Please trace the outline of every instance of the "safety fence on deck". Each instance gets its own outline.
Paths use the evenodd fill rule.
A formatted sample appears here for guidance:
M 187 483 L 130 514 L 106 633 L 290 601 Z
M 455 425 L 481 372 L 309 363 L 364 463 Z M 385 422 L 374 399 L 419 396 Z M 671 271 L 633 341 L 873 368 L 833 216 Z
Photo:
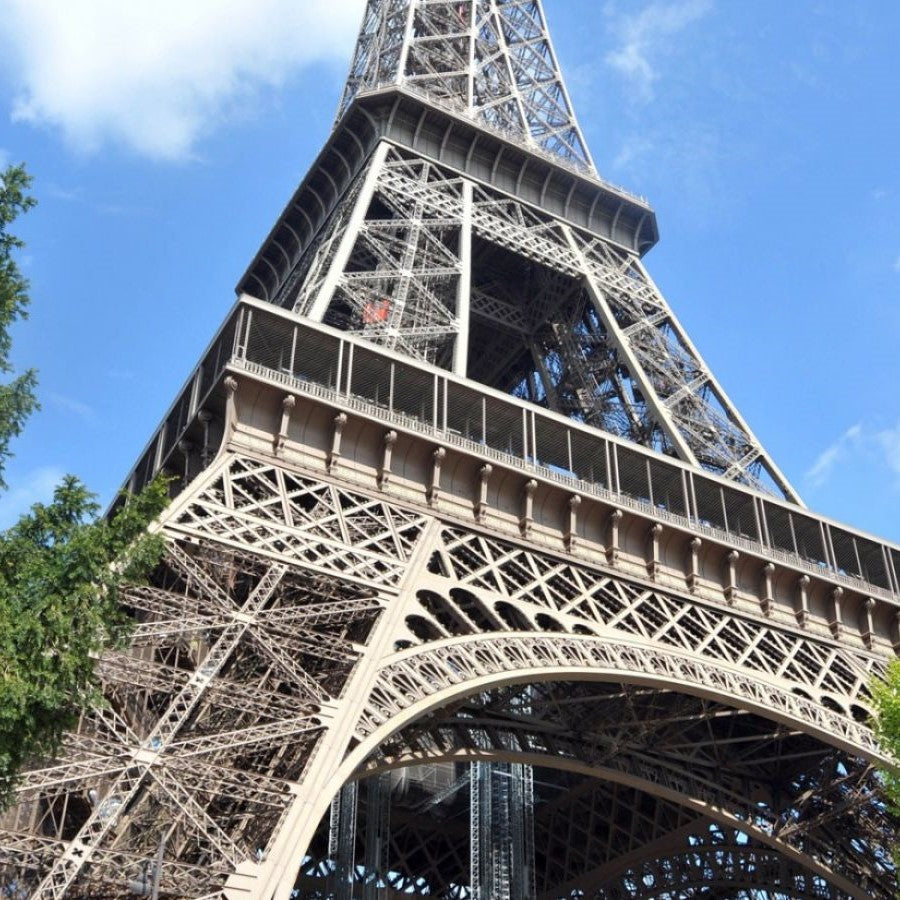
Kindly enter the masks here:
M 136 466 L 129 484 L 135 488 L 147 482 L 166 461 L 227 367 L 238 368 L 347 409 L 353 409 L 509 466 L 521 467 L 579 491 L 649 512 L 654 516 L 813 572 L 827 571 L 830 577 L 876 596 L 897 599 L 900 548 L 818 517 L 808 511 L 614 437 L 589 426 L 422 363 L 417 363 L 359 336 L 344 334 L 266 304 L 245 300 L 236 306 Z

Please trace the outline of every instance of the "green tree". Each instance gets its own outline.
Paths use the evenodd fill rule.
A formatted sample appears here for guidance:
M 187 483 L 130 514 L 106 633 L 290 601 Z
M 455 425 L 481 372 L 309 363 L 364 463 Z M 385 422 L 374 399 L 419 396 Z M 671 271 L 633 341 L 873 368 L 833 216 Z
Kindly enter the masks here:
M 871 692 L 876 713 L 873 723 L 875 732 L 882 749 L 895 760 L 900 761 L 900 660 L 892 660 L 888 665 L 883 679 L 874 679 L 871 685 Z M 892 770 L 883 770 L 882 774 L 888 799 L 898 812 L 900 812 L 900 774 Z
M 28 285 L 17 264 L 14 253 L 23 246 L 22 240 L 10 232 L 9 227 L 20 215 L 33 207 L 36 202 L 29 192 L 32 179 L 22 165 L 8 167 L 0 175 L 0 375 L 8 376 L 13 372 L 10 356 L 12 342 L 10 330 L 15 321 L 26 317 L 29 300 Z M 32 368 L 5 384 L 0 385 L 0 489 L 6 486 L 3 477 L 11 440 L 20 434 L 26 420 L 37 405 L 35 390 L 37 382 L 36 373 Z
M 167 504 L 166 482 L 157 480 L 140 495 L 128 499 L 111 519 L 101 518 L 95 498 L 78 479 L 69 476 L 58 486 L 50 503 L 36 505 L 7 531 L 0 533 L 0 810 L 9 799 L 17 772 L 28 758 L 52 754 L 83 708 L 101 700 L 94 672 L 94 659 L 105 648 L 127 636 L 127 619 L 119 609 L 122 586 L 147 578 L 162 553 L 162 538 L 147 532 L 147 525 Z M 8 230 L 17 217 L 35 205 L 29 191 L 31 180 L 23 166 L 12 166 L 0 173 L 0 371 L 10 377 L 11 325 L 28 314 L 28 283 L 19 269 L 14 255 L 23 242 Z M 36 373 L 32 369 L 0 386 L 0 488 L 5 487 L 3 471 L 10 454 L 10 443 L 21 431 L 28 416 L 36 407 Z
M 94 675 L 94 659 L 103 649 L 125 639 L 129 622 L 121 610 L 120 598 L 123 585 L 143 581 L 157 564 L 162 551 L 162 537 L 147 533 L 147 524 L 167 505 L 166 483 L 159 480 L 121 506 L 112 520 L 99 517 L 99 506 L 79 480 L 69 476 L 56 488 L 52 502 L 36 505 L 0 537 L 0 775 L 3 787 L 0 803 L 1 808 L 20 768 L 27 758 L 51 754 L 82 709 L 101 700 Z
M 895 659 L 890 661 L 882 679 L 873 677 L 870 687 L 875 713 L 872 724 L 881 749 L 898 764 L 896 768 L 883 767 L 879 770 L 889 810 L 896 822 L 900 816 L 900 660 Z M 894 844 L 892 850 L 898 886 L 900 888 L 900 845 Z M 896 895 L 900 898 L 900 890 Z

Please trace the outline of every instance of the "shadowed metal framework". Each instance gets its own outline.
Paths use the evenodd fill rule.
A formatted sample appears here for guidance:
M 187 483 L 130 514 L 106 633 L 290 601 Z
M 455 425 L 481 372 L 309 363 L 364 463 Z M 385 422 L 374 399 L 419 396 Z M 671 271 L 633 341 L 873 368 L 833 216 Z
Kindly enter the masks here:
M 887 898 L 893 895 L 893 827 L 873 768 L 884 761 L 870 728 L 868 684 L 900 646 L 900 548 L 807 512 L 715 381 L 642 265 L 658 234 L 649 205 L 598 178 L 575 119 L 537 0 L 369 0 L 337 121 L 325 147 L 240 282 L 240 298 L 128 477 L 134 491 L 163 469 L 176 476 L 173 503 L 157 524 L 169 549 L 150 585 L 126 592 L 135 625 L 127 648 L 108 651 L 97 664 L 107 703 L 85 714 L 54 759 L 33 760 L 0 824 L 0 897 L 79 898 L 459 898 Z
M 593 172 L 593 164 L 577 122 L 557 64 L 540 3 L 533 0 L 469 0 L 411 3 L 400 0 L 369 0 L 338 115 L 342 116 L 358 94 L 388 85 L 401 84 L 428 97 L 433 102 L 470 115 L 482 124 Z

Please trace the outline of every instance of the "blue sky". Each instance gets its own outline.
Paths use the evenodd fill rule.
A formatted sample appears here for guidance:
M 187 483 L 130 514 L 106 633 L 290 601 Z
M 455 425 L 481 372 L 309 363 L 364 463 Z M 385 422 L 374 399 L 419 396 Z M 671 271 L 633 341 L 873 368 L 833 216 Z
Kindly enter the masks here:
M 900 81 L 896 69 L 900 6 L 889 0 L 843 3 L 827 0 L 618 0 L 544 0 L 554 39 L 583 130 L 602 175 L 650 198 L 658 213 L 662 241 L 647 257 L 647 266 L 718 378 L 809 506 L 838 519 L 900 541 L 900 341 Z M 42 410 L 31 421 L 8 470 L 9 491 L 0 501 L 0 525 L 49 491 L 63 472 L 74 472 L 108 501 L 233 301 L 233 286 L 318 150 L 330 127 L 362 9 L 362 0 L 34 0 L 0 0 L 0 160 L 27 160 L 40 204 L 20 225 L 29 246 L 21 261 L 32 281 L 32 315 L 15 333 L 15 361 L 40 369 Z

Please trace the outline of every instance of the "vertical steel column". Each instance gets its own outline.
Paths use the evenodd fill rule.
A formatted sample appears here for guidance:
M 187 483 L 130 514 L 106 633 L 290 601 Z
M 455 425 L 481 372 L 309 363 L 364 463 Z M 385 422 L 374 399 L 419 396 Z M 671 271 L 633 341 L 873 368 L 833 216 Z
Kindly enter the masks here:
M 352 900 L 355 871 L 355 853 L 358 800 L 358 783 L 354 781 L 345 785 L 332 801 L 329 828 L 329 858 L 334 866 L 334 874 L 333 895 L 336 900 Z
M 472 274 L 472 227 L 474 190 L 472 182 L 465 180 L 462 186 L 462 216 L 460 228 L 459 265 L 460 272 L 457 290 L 456 316 L 458 329 L 453 353 L 453 373 L 463 378 L 467 375 L 471 298 Z
M 534 883 L 534 794 L 533 767 L 514 763 L 510 768 L 510 799 L 509 820 L 512 826 L 511 843 L 512 866 L 509 896 L 511 900 L 525 900 L 535 896 Z
M 486 825 L 484 812 L 482 806 L 485 796 L 485 787 L 483 779 L 483 771 L 485 764 L 475 762 L 470 765 L 470 887 L 472 900 L 487 900 L 484 891 L 484 879 L 482 853 L 482 837 Z M 489 785 L 487 791 L 489 797 Z
M 530 900 L 534 895 L 534 806 L 533 769 L 529 765 L 487 762 L 471 764 L 470 791 L 470 857 L 472 900 Z
M 365 176 L 365 180 L 355 201 L 355 207 L 339 240 L 339 244 L 320 289 L 306 315 L 312 321 L 322 321 L 352 253 L 377 187 L 377 183 L 390 148 L 388 144 L 382 141 L 373 152 L 368 163 L 369 168 Z
M 363 900 L 378 900 L 379 884 L 383 884 L 388 871 L 389 859 L 390 796 L 390 774 L 381 774 L 367 780 L 366 825 L 364 853 L 365 880 L 363 892 Z

